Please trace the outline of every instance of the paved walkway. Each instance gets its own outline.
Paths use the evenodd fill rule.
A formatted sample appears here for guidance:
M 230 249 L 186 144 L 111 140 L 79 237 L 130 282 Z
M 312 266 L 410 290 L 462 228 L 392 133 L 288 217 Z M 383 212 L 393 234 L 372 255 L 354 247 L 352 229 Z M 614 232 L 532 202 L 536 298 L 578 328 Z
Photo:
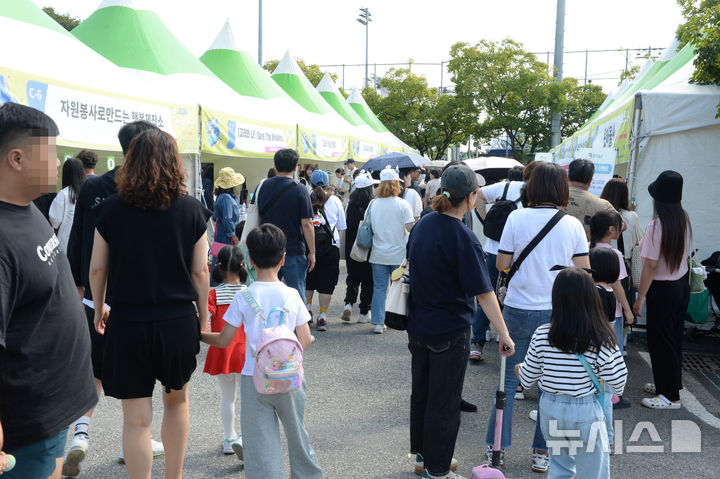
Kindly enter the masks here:
M 308 387 L 307 426 L 326 478 L 339 479 L 372 478 L 414 479 L 409 451 L 410 358 L 405 333 L 391 331 L 382 335 L 371 334 L 371 325 L 344 324 L 339 320 L 344 283 L 336 291 L 327 332 L 312 332 L 318 339 L 305 356 L 305 368 Z M 634 407 L 617 412 L 616 419 L 623 420 L 621 454 L 612 457 L 612 476 L 618 478 L 648 479 L 689 477 L 698 478 L 717 478 L 720 454 L 720 430 L 703 422 L 685 408 L 679 411 L 650 411 L 639 406 L 643 385 L 651 376 L 649 365 L 643 359 L 638 346 L 630 345 L 628 360 L 630 376 L 626 397 L 632 401 Z M 219 417 L 219 390 L 215 379 L 201 372 L 206 350 L 204 346 L 198 358 L 198 369 L 191 381 L 191 426 L 185 472 L 185 478 L 243 478 L 242 466 L 234 456 L 223 456 L 220 452 L 222 429 Z M 495 344 L 486 347 L 486 361 L 468 367 L 464 398 L 480 406 L 480 413 L 463 413 L 455 455 L 460 462 L 459 472 L 470 478 L 470 467 L 484 462 L 484 438 L 499 362 Z M 125 467 L 116 462 L 121 446 L 121 408 L 118 400 L 102 397 L 91 428 L 91 445 L 80 478 L 127 478 Z M 527 400 L 516 402 L 512 449 L 506 455 L 506 472 L 510 478 L 538 478 L 543 476 L 530 471 L 530 448 L 534 424 L 528 417 L 529 411 L 537 407 L 534 391 L 529 391 Z M 711 418 L 720 416 L 719 398 L 713 396 L 690 375 L 685 374 L 686 392 L 692 393 Z M 697 423 L 702 436 L 700 453 L 671 452 L 689 444 L 694 429 L 686 423 L 673 423 L 674 419 Z M 155 391 L 153 437 L 159 440 L 162 409 L 158 386 Z M 629 446 L 657 446 L 664 452 L 628 452 Z M 153 477 L 163 478 L 164 459 L 155 460 Z M 639 442 L 629 440 L 643 428 L 643 421 L 652 421 L 639 437 Z M 652 437 L 656 429 L 660 441 Z

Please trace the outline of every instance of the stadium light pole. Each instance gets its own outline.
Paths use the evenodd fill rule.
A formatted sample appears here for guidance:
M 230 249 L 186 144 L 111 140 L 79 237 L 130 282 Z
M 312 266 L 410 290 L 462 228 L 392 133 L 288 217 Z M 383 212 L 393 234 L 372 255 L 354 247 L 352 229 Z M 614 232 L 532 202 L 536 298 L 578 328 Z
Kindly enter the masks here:
M 369 12 L 369 8 L 360 8 L 359 18 L 355 19 L 360 23 L 364 25 L 366 30 L 366 50 L 365 69 L 365 73 L 364 86 L 367 87 L 369 78 L 368 73 L 369 56 L 368 54 L 369 40 L 368 42 L 369 34 L 369 24 L 372 20 L 371 19 L 371 13 Z

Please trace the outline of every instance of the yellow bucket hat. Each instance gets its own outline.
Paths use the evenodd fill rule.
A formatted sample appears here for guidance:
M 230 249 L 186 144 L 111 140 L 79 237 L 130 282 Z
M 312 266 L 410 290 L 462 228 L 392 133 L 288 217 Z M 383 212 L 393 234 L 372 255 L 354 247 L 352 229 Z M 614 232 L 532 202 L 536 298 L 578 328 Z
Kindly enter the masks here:
M 243 175 L 234 171 L 232 167 L 223 167 L 220 171 L 218 176 L 214 183 L 215 188 L 229 189 L 240 185 L 244 183 L 245 179 Z

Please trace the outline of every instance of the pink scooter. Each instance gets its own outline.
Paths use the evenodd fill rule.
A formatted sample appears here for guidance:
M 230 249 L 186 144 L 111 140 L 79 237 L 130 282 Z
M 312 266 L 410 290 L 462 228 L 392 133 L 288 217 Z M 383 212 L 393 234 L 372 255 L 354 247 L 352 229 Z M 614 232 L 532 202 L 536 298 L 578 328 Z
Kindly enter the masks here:
M 494 441 L 491 464 L 485 464 L 472 468 L 472 479 L 507 479 L 500 469 L 500 455 L 502 432 L 503 416 L 506 403 L 506 394 L 504 390 L 504 386 L 506 370 L 506 357 L 501 355 L 501 361 L 499 387 L 496 393 L 495 403 L 496 411 Z

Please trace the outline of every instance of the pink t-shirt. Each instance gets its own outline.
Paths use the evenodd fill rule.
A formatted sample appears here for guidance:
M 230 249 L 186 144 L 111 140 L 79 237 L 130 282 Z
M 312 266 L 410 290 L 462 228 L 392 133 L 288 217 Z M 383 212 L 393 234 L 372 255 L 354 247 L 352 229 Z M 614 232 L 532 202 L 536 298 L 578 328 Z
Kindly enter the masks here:
M 657 261 L 658 264 L 654 280 L 667 281 L 671 281 L 679 279 L 685 275 L 688 271 L 687 261 L 682 261 L 678 270 L 671 272 L 665 260 L 660 253 L 662 233 L 662 227 L 659 219 L 656 218 L 650 221 L 646 229 L 645 234 L 640 244 L 641 248 L 641 257 Z M 684 257 L 688 257 L 690 243 L 688 230 L 686 236 Z
M 608 243 L 596 243 L 596 247 L 603 248 L 607 248 L 612 250 L 618 257 L 620 269 L 618 280 L 624 280 L 628 275 L 625 265 L 624 259 L 622 253 L 617 249 L 612 247 L 612 245 Z M 623 317 L 622 307 L 620 302 L 616 299 L 616 303 L 615 318 Z

